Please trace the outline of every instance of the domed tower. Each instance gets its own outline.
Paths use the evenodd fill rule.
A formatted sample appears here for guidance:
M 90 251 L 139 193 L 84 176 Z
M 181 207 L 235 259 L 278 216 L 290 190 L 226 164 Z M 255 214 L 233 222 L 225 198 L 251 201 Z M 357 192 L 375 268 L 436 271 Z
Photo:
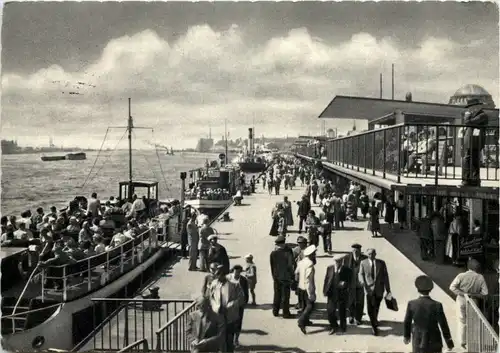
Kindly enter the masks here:
M 448 104 L 455 105 L 466 105 L 467 101 L 473 98 L 478 99 L 484 103 L 484 107 L 490 108 L 494 108 L 495 104 L 492 98 L 491 94 L 482 87 L 478 85 L 474 84 L 467 84 L 462 87 L 456 91 L 454 95 L 450 97 Z

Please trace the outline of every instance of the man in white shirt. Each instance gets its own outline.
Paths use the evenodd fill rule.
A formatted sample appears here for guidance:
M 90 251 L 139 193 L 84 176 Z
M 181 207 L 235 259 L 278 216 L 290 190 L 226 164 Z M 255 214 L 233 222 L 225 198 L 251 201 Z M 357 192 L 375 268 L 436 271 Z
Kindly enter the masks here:
M 139 218 L 145 210 L 146 206 L 142 198 L 138 198 L 137 195 L 132 196 L 134 201 L 133 201 L 129 216 L 131 216 L 135 218 Z
M 298 280 L 298 288 L 302 291 L 305 298 L 303 298 L 305 306 L 298 320 L 298 326 L 303 334 L 307 334 L 306 325 L 310 323 L 310 318 L 315 306 L 316 298 L 315 273 L 315 260 L 316 246 L 311 245 L 304 250 L 304 257 L 298 264 L 295 273 Z
M 19 230 L 18 228 L 15 232 L 14 230 L 14 239 L 23 240 L 29 240 L 33 239 L 33 235 L 30 230 L 29 231 L 26 227 L 26 223 L 22 222 L 20 222 L 19 225 Z
M 95 217 L 99 215 L 101 207 L 100 201 L 101 200 L 97 199 L 97 193 L 93 192 L 95 193 L 92 193 L 91 198 L 88 203 L 87 210 L 87 214 L 91 213 L 93 217 Z
M 466 272 L 458 274 L 451 284 L 450 289 L 453 293 L 457 295 L 456 300 L 458 319 L 458 325 L 459 337 L 461 345 L 465 350 L 466 347 L 466 303 L 465 294 L 472 298 L 471 299 L 475 300 L 488 295 L 488 290 L 486 282 L 483 275 L 479 274 L 480 266 L 479 261 L 470 258 L 467 265 L 468 269 Z

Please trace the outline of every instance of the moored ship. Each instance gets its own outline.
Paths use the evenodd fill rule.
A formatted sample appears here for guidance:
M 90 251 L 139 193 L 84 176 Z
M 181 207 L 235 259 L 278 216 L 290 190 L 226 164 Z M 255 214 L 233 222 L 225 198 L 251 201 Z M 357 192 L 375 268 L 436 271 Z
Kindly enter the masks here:
M 50 349 L 70 350 L 91 333 L 92 316 L 95 312 L 99 314 L 97 320 L 103 320 L 108 313 L 100 313 L 95 308 L 91 298 L 108 298 L 116 295 L 126 297 L 134 294 L 143 287 L 153 276 L 158 265 L 166 261 L 172 252 L 167 246 L 167 239 L 171 240 L 177 239 L 181 214 L 180 209 L 173 207 L 170 213 L 159 216 L 158 182 L 133 181 L 131 166 L 128 180 L 119 183 L 119 200 L 130 200 L 134 194 L 145 194 L 143 199 L 146 206 L 141 217 L 135 233 L 124 241 L 111 243 L 104 252 L 75 261 L 59 263 L 42 263 L 41 258 L 50 242 L 43 242 L 35 236 L 32 240 L 11 240 L 2 244 L 1 254 L 2 262 L 2 314 L 1 321 L 2 345 L 5 349 L 14 351 L 40 351 Z M 102 234 L 103 239 L 113 240 L 109 237 L 121 230 L 125 220 L 125 213 L 118 205 L 111 214 L 115 223 L 115 227 Z M 74 234 L 67 232 L 58 234 L 64 239 L 78 239 L 78 232 Z M 132 119 L 129 115 L 129 150 L 132 151 L 131 142 Z M 71 216 L 75 204 L 73 200 L 66 212 Z M 118 222 L 115 216 L 123 221 Z M 157 234 L 160 228 L 162 235 Z
M 229 165 L 224 167 L 208 167 L 204 170 L 201 169 L 190 171 L 191 182 L 188 191 L 186 191 L 186 197 L 185 204 L 191 206 L 199 212 L 205 214 L 211 219 L 218 216 L 223 211 L 233 202 L 233 197 L 240 185 L 240 169 L 236 166 Z
M 242 153 L 238 158 L 237 162 L 241 170 L 246 173 L 261 173 L 267 169 L 267 163 L 265 158 L 260 156 L 255 153 L 254 144 L 254 133 L 253 128 L 249 128 L 249 133 L 248 146 L 247 151 Z

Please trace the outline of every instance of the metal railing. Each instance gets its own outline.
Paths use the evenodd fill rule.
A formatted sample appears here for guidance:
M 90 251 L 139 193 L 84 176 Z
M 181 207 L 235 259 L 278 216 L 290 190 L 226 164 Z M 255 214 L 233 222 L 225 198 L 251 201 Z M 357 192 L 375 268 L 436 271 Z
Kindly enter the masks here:
M 195 311 L 195 303 L 193 302 L 183 310 L 176 315 L 173 319 L 156 331 L 156 343 L 157 341 L 156 349 L 157 351 L 178 352 L 185 352 L 190 351 L 191 348 L 188 339 L 187 331 L 189 318 L 190 314 Z
M 86 258 L 73 263 L 57 266 L 46 266 L 41 272 L 42 300 L 48 296 L 53 300 L 65 302 L 75 299 L 105 286 L 149 258 L 163 245 L 177 238 L 180 214 L 176 214 L 168 218 L 161 226 L 157 224 L 131 239 L 103 253 Z M 59 289 L 47 288 L 44 284 L 46 280 L 59 284 Z M 158 233 L 159 228 L 162 232 Z
M 137 341 L 118 351 L 118 353 L 122 353 L 135 351 L 140 351 L 141 349 L 138 349 L 138 346 L 139 348 L 142 344 L 142 351 L 144 352 L 148 352 L 149 351 L 149 347 L 148 342 L 146 339 L 141 339 Z
M 159 248 L 163 242 L 159 242 L 154 228 L 149 229 L 130 240 L 106 252 L 83 259 L 74 263 L 57 266 L 49 266 L 43 269 L 41 273 L 42 293 L 42 299 L 48 296 L 52 299 L 60 300 L 64 302 L 72 300 L 104 286 L 135 267 L 153 255 Z M 46 280 L 60 284 L 60 289 L 47 288 L 44 284 Z
M 84 350 L 115 351 L 122 350 L 130 347 L 130 342 L 139 345 L 138 341 L 145 340 L 149 342 L 154 342 L 157 331 L 176 318 L 178 314 L 182 312 L 187 308 L 193 305 L 193 300 L 173 299 L 149 299 L 139 298 L 135 299 L 123 298 L 93 298 L 93 328 L 89 335 L 72 350 L 75 351 Z
M 409 178 L 420 178 L 433 179 L 435 186 L 443 179 L 463 179 L 463 169 L 478 167 L 481 174 L 472 177 L 484 180 L 499 180 L 499 128 L 482 126 L 411 123 L 406 123 L 368 131 L 345 137 L 331 139 L 323 143 L 326 154 L 326 162 L 345 168 L 400 182 L 402 177 Z M 321 147 L 315 146 L 298 146 L 297 153 L 314 158 L 320 158 L 319 152 Z M 473 158 L 463 158 L 468 156 Z
M 472 298 L 465 294 L 466 308 L 466 343 L 468 352 L 473 352 L 492 353 L 497 352 L 499 340 L 498 334 L 495 331 Z

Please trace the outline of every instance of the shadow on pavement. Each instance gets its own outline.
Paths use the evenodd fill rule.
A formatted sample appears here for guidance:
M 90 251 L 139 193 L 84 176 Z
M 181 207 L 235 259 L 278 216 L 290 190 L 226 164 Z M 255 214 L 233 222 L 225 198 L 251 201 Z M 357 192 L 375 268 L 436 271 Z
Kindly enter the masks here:
M 425 261 L 420 258 L 420 244 L 418 236 L 413 231 L 407 230 L 391 229 L 385 224 L 381 224 L 381 232 L 382 236 L 424 273 L 430 277 L 438 286 L 452 298 L 455 299 L 456 296 L 449 290 L 449 286 L 455 277 L 460 273 L 464 271 L 464 268 L 454 266 L 450 264 L 437 264 L 432 261 Z
M 238 347 L 238 351 L 271 351 L 286 352 L 290 352 L 305 353 L 307 352 L 303 350 L 296 347 L 277 346 L 275 345 L 245 345 L 247 346 L 242 346 Z
M 268 335 L 268 332 L 258 329 L 242 329 L 241 333 L 246 334 L 253 334 L 261 336 L 265 336 Z
M 364 230 L 366 229 L 362 227 L 346 226 L 344 228 L 336 229 L 333 230 L 333 232 L 344 231 L 357 231 Z

